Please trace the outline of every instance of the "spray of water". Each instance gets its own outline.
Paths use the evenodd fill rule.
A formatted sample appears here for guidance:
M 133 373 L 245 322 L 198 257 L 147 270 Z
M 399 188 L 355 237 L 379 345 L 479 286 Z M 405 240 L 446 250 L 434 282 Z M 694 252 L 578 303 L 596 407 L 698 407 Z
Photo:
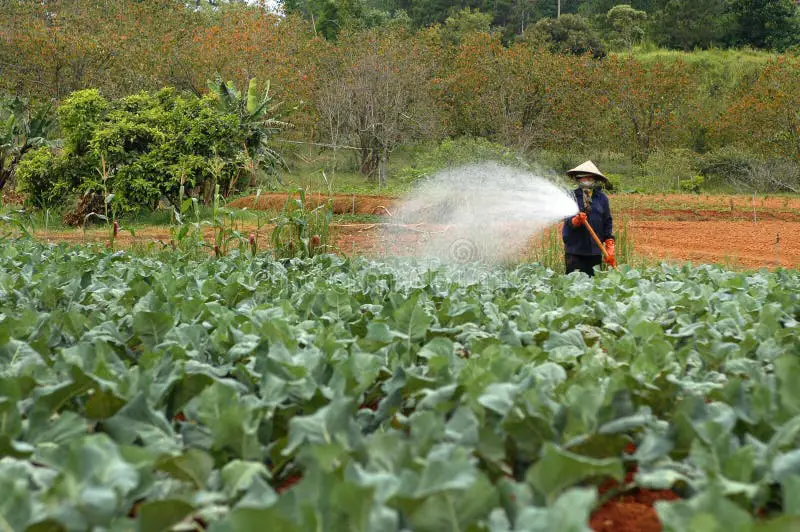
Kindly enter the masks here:
M 398 232 L 411 230 L 422 234 L 411 252 L 422 258 L 436 258 L 447 263 L 465 264 L 478 262 L 491 263 L 499 262 L 518 255 L 533 237 L 549 226 L 578 212 L 574 197 L 565 185 L 527 171 L 502 165 L 494 162 L 487 162 L 442 171 L 427 179 L 402 201 L 393 217 L 395 223 L 388 226 L 384 237 L 388 239 L 397 238 Z

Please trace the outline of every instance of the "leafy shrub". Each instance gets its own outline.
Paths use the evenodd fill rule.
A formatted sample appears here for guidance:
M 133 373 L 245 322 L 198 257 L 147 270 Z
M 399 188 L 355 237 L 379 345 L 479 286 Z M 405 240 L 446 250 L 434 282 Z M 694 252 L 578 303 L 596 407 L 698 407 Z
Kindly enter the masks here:
M 695 193 L 696 194 L 701 192 L 704 183 L 704 179 L 702 175 L 697 175 L 692 178 L 684 179 L 680 180 L 680 189 L 685 192 Z
M 16 176 L 17 190 L 26 196 L 28 204 L 38 208 L 45 209 L 52 208 L 62 204 L 73 190 L 73 184 L 67 173 L 68 164 L 63 157 L 57 154 L 48 147 L 43 147 L 31 151 L 23 158 L 16 170 Z
M 236 115 L 218 110 L 212 97 L 197 98 L 180 96 L 173 89 L 165 89 L 155 94 L 142 93 L 121 100 L 104 122 L 94 133 L 91 143 L 93 154 L 104 154 L 112 174 L 110 192 L 115 194 L 114 201 L 121 210 L 134 210 L 144 207 L 154 208 L 161 196 L 175 199 L 182 183 L 191 188 L 215 182 L 221 184 L 225 190 L 238 171 L 237 157 L 244 142 Z M 86 188 L 97 188 L 97 183 L 85 183 Z
M 649 155 L 643 167 L 643 177 L 637 179 L 640 185 L 650 192 L 674 191 L 681 189 L 681 181 L 693 179 L 697 174 L 696 164 L 697 156 L 691 150 L 683 149 L 675 150 L 657 150 Z
M 240 94 L 226 85 L 225 90 L 232 100 L 221 104 L 219 95 L 215 93 L 202 97 L 181 94 L 169 88 L 152 93 L 143 92 L 113 101 L 107 100 L 95 89 L 74 92 L 58 109 L 66 149 L 59 156 L 38 151 L 25 170 L 22 187 L 36 205 L 51 206 L 65 202 L 69 193 L 96 194 L 111 198 L 113 211 L 118 214 L 153 208 L 163 196 L 174 202 L 181 187 L 194 190 L 209 202 L 217 184 L 226 196 L 249 183 L 238 178 L 245 168 L 277 164 L 277 154 L 266 147 L 268 136 L 281 126 L 267 117 L 268 100 L 259 98 L 252 83 L 247 105 L 242 112 L 239 107 Z
M 617 174 L 608 173 L 604 173 L 610 184 L 610 190 L 617 192 L 625 192 L 622 185 L 623 181 L 623 177 Z
M 711 151 L 700 158 L 698 164 L 699 173 L 704 177 L 707 183 L 715 185 L 728 185 L 734 183 L 747 181 L 754 167 L 756 160 L 752 154 L 747 153 L 736 147 L 730 146 Z
M 702 157 L 699 162 L 698 167 L 700 174 L 705 177 L 705 181 L 718 186 L 738 191 L 779 192 L 800 193 L 800 163 L 794 159 L 783 157 L 766 157 L 754 155 L 732 145 L 710 152 Z

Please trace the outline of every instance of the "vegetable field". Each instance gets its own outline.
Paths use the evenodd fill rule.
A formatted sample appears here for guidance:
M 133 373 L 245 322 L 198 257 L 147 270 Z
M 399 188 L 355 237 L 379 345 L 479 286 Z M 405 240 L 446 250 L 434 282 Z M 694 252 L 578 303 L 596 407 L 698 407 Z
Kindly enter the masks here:
M 667 531 L 790 531 L 800 526 L 800 271 L 736 273 L 716 267 L 663 266 L 645 270 L 622 268 L 594 278 L 557 275 L 535 264 L 495 270 L 434 267 L 398 260 L 381 262 L 330 256 L 279 262 L 265 254 L 193 261 L 176 254 L 159 258 L 6 239 L 0 251 L 0 531 L 306 530 L 331 531 L 581 531 L 615 526 L 592 518 L 627 497 L 662 492 L 652 511 Z

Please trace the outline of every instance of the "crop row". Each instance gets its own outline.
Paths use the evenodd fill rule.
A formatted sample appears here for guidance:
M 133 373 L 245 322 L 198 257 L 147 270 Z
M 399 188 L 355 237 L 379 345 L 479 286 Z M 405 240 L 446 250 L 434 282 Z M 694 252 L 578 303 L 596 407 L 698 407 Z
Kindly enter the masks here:
M 158 258 L 9 240 L 0 245 L 0 494 L 0 528 L 7 530 L 257 530 L 404 530 L 587 531 L 589 516 L 609 495 L 597 487 L 613 484 L 617 493 L 641 488 L 672 489 L 680 499 L 655 505 L 666 530 L 794 530 L 800 523 L 800 273 L 791 271 L 735 273 L 715 267 L 663 266 L 646 270 L 623 268 L 590 279 L 581 275 L 561 276 L 534 264 L 494 270 L 324 256 L 283 262 L 235 254 L 215 260 L 193 261 L 175 255 Z

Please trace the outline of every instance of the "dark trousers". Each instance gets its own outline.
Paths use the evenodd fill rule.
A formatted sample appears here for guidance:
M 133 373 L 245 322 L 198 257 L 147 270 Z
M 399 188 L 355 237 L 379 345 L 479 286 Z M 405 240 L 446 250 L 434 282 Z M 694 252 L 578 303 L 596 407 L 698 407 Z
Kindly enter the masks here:
M 574 271 L 581 271 L 590 276 L 594 275 L 593 267 L 600 265 L 602 262 L 602 255 L 591 255 L 587 256 L 583 255 L 579 255 L 565 254 L 565 265 L 566 275 Z

